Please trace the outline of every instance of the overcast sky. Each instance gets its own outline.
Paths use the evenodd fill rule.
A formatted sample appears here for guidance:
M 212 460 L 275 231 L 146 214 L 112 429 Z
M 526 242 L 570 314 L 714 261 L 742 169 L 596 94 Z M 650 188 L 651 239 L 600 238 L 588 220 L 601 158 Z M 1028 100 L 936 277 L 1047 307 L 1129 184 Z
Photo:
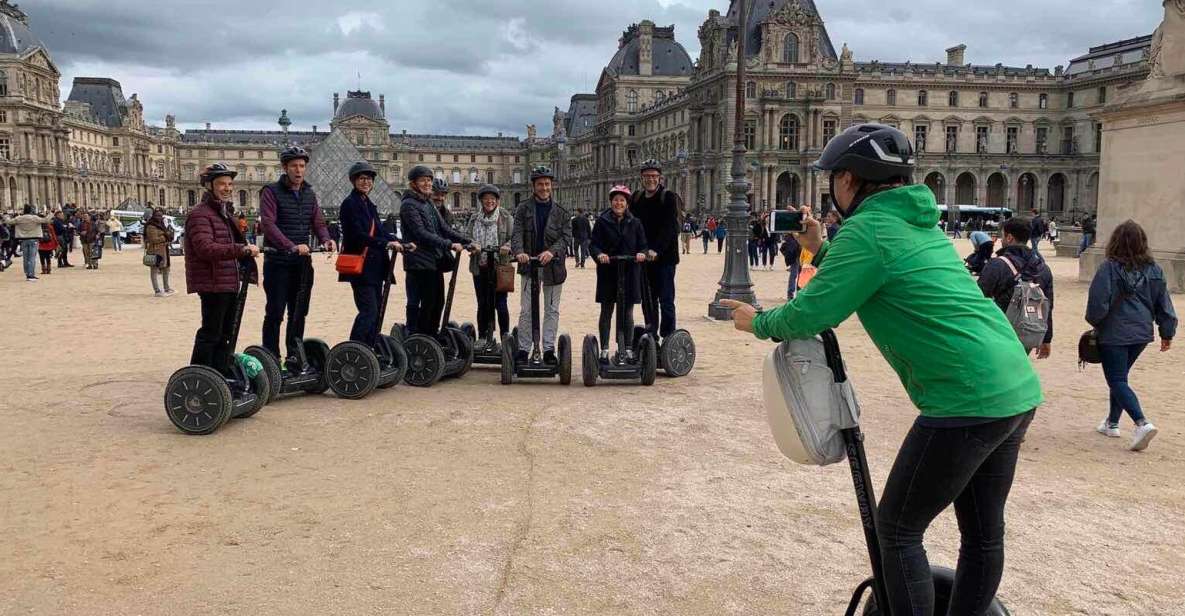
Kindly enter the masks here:
M 601 70 L 616 51 L 618 37 L 629 24 L 645 19 L 676 26 L 676 36 L 695 60 L 700 48 L 695 33 L 711 8 L 726 12 L 728 0 L 454 0 L 347 2 L 332 0 L 172 0 L 24 0 L 22 6 L 62 72 L 62 94 L 67 97 L 74 76 L 108 76 L 121 82 L 126 96 L 139 92 L 148 121 L 162 125 L 165 114 L 174 113 L 182 129 L 211 123 L 219 128 L 274 129 L 281 108 L 287 108 L 295 129 L 329 128 L 333 93 L 361 88 L 387 97 L 387 115 L 393 132 L 524 135 L 526 123 L 538 124 L 541 136 L 550 134 L 553 107 L 566 109 L 572 93 L 593 91 Z M 815 0 L 837 49 L 846 41 L 858 60 L 933 62 L 945 59 L 944 48 L 960 43 L 968 44 L 967 62 L 1053 67 L 1085 52 L 1091 46 L 1152 33 L 1164 13 L 1158 0 L 965 0 Z

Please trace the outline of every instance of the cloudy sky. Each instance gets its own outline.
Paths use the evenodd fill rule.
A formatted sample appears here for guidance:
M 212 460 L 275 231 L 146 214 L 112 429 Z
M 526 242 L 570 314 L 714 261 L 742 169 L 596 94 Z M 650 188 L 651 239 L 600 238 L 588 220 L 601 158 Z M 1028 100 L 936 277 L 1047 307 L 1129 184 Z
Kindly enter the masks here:
M 327 127 L 332 116 L 332 93 L 361 88 L 387 97 L 387 113 L 393 132 L 473 134 L 524 134 L 527 122 L 539 125 L 541 134 L 549 134 L 553 107 L 566 108 L 572 93 L 592 91 L 602 68 L 614 53 L 622 30 L 643 18 L 676 26 L 676 36 L 695 60 L 700 48 L 695 32 L 711 7 L 726 12 L 728 0 L 456 0 L 341 2 L 334 0 L 26 0 L 21 3 L 63 74 L 62 91 L 66 96 L 74 76 L 108 76 L 121 81 L 125 94 L 140 93 L 148 120 L 159 124 L 171 112 L 183 128 L 211 123 L 220 128 L 273 129 L 281 108 L 287 108 L 296 128 Z M 970 63 L 1052 67 L 1086 51 L 1090 46 L 1152 33 L 1163 14 L 1160 0 L 969 0 L 955 4 L 946 0 L 816 0 L 836 47 L 847 41 L 858 60 L 934 62 L 945 58 L 944 48 L 965 42 Z

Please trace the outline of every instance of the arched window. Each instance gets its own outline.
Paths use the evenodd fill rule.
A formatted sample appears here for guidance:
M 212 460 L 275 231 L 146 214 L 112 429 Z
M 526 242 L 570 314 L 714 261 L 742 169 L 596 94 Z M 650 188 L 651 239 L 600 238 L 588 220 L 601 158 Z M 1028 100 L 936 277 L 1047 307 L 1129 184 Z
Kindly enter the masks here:
M 863 88 L 855 88 L 853 98 L 853 103 L 856 105 L 864 105 L 864 97 L 865 93 Z
M 756 98 L 756 83 L 752 81 L 746 82 L 745 91 L 745 96 L 751 99 Z
M 796 98 L 796 83 L 792 81 L 786 83 L 786 94 L 787 98 Z
M 928 90 L 919 90 L 918 95 L 917 102 L 918 106 L 928 106 Z
M 629 90 L 626 96 L 626 102 L 627 112 L 632 113 L 636 112 L 638 107 L 638 92 L 635 90 Z
M 827 100 L 834 100 L 836 97 L 836 87 L 834 83 L 828 83 L 825 87 L 825 95 Z
M 780 137 L 779 144 L 779 149 L 784 150 L 798 150 L 798 139 L 799 125 L 797 117 L 793 115 L 788 114 L 781 119 L 779 130 Z
M 989 106 L 988 101 L 989 103 L 988 92 L 980 92 L 979 97 L 978 104 L 980 108 L 986 108 Z
M 895 89 L 891 89 L 887 91 L 886 96 L 887 106 L 895 106 L 897 103 L 897 93 Z
M 795 33 L 788 33 L 784 40 L 783 61 L 787 63 L 799 63 L 799 39 Z
M 959 107 L 959 91 L 951 91 L 948 96 L 948 105 L 951 107 Z

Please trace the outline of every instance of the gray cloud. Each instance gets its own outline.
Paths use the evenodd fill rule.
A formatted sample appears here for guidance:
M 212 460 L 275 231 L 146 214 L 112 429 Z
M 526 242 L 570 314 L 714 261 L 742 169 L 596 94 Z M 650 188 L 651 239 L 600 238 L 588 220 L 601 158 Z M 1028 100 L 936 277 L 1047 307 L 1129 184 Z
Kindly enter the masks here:
M 725 0 L 524 0 L 513 2 L 474 0 L 398 1 L 363 5 L 307 0 L 240 2 L 209 0 L 164 3 L 146 0 L 29 0 L 24 8 L 63 73 L 63 95 L 75 76 L 109 76 L 122 82 L 126 93 L 139 92 L 149 118 L 160 123 L 171 112 L 183 126 L 199 126 L 208 121 L 222 128 L 273 129 L 281 108 L 287 108 L 297 127 L 329 126 L 332 93 L 359 88 L 386 94 L 388 117 L 394 131 L 485 134 L 522 134 L 526 123 L 536 123 L 546 134 L 553 106 L 565 108 L 572 93 L 592 91 L 624 28 L 643 19 L 676 26 L 676 35 L 694 59 L 699 51 L 696 31 L 710 8 L 727 11 Z M 960 4 L 957 9 L 943 0 L 816 0 L 836 47 L 846 41 L 860 60 L 933 62 L 944 59 L 943 49 L 958 42 L 968 44 L 968 62 L 1052 67 L 1086 51 L 1091 46 L 1152 32 L 1161 17 L 1159 3 L 1140 0 L 1095 0 L 1086 11 L 1079 0 L 999 0 Z

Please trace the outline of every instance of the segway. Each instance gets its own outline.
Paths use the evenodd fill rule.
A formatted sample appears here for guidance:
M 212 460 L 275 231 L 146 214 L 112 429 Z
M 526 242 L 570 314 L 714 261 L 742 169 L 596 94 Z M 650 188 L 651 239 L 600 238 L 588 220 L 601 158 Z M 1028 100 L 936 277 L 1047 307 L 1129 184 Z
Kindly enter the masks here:
M 409 335 L 404 330 L 402 342 L 408 361 L 407 369 L 404 379 L 408 384 L 419 387 L 430 387 L 444 377 L 459 378 L 468 372 L 473 362 L 473 341 L 454 323 L 449 321 L 461 259 L 459 252 L 455 257 L 441 322 L 440 335 L 436 337 L 418 333 Z M 400 336 L 392 336 L 398 343 Z M 394 328 L 405 329 L 397 324 Z
M 401 343 L 386 334 L 378 333 L 373 348 L 359 342 L 347 340 L 335 346 L 329 351 L 326 361 L 328 386 L 338 397 L 348 399 L 362 399 L 375 390 L 393 387 L 404 378 L 408 365 L 408 357 Z M 388 275 L 384 281 L 376 331 L 381 332 L 391 287 L 394 281 L 396 257 L 398 253 L 392 250 Z
M 312 338 L 298 340 L 287 349 L 288 356 L 282 365 L 277 357 L 263 346 L 255 345 L 247 347 L 244 352 L 260 361 L 263 365 L 271 384 L 271 400 L 306 394 L 322 394 L 329 388 L 325 367 L 330 348 L 323 340 Z M 309 305 L 311 290 L 311 284 L 305 268 L 301 268 L 296 306 L 297 313 L 303 314 Z M 270 255 L 280 254 L 276 248 L 263 248 L 261 252 Z
M 596 385 L 599 378 L 609 380 L 630 380 L 639 379 L 642 385 L 650 386 L 655 383 L 657 367 L 657 348 L 653 339 L 648 332 L 641 333 L 638 340 L 634 340 L 634 330 L 626 327 L 627 310 L 625 306 L 627 268 L 629 263 L 636 261 L 634 256 L 610 256 L 610 260 L 616 263 L 617 288 L 616 293 L 616 324 L 617 352 L 608 359 L 601 360 L 597 336 L 590 334 L 584 337 L 582 353 L 582 373 L 584 385 L 590 387 Z
M 501 384 L 506 385 L 512 384 L 516 378 L 548 379 L 558 377 L 562 385 L 569 385 L 571 381 L 571 339 L 565 334 L 559 334 L 556 351 L 558 362 L 553 366 L 544 361 L 541 349 L 541 311 L 540 307 L 541 283 L 539 272 L 540 261 L 538 257 L 531 257 L 529 261 L 529 277 L 531 286 L 532 350 L 526 361 L 520 362 L 515 359 L 518 351 L 517 328 L 510 335 L 503 338 L 501 364 Z
M 658 342 L 658 367 L 669 377 L 685 377 L 693 369 L 696 358 L 696 347 L 691 335 L 686 329 L 677 329 Z M 644 329 L 654 337 L 658 337 L 660 312 L 657 300 L 644 276 L 642 283 L 642 301 L 644 318 L 646 325 Z M 640 332 L 635 334 L 635 340 L 640 340 Z
M 231 360 L 231 376 L 227 377 L 210 367 L 197 365 L 186 366 L 173 373 L 166 386 L 164 394 L 165 410 L 170 420 L 181 432 L 192 435 L 204 435 L 211 434 L 232 418 L 245 418 L 254 415 L 268 403 L 273 389 L 266 370 L 260 370 L 253 378 L 248 377 L 241 363 Z M 248 280 L 240 272 L 240 283 L 236 298 L 233 326 L 229 336 L 229 345 L 232 350 L 236 347 L 249 284 Z
M 497 323 L 497 297 L 496 278 L 497 258 L 500 248 L 485 248 L 481 252 L 486 258 L 487 263 L 484 269 L 495 283 L 490 285 L 490 290 L 488 300 L 494 313 L 489 336 L 484 347 L 475 346 L 473 363 L 484 365 L 502 365 L 502 347 L 495 335 L 495 331 Z M 461 329 L 471 340 L 478 341 L 479 332 L 473 324 L 468 322 L 461 325 Z

